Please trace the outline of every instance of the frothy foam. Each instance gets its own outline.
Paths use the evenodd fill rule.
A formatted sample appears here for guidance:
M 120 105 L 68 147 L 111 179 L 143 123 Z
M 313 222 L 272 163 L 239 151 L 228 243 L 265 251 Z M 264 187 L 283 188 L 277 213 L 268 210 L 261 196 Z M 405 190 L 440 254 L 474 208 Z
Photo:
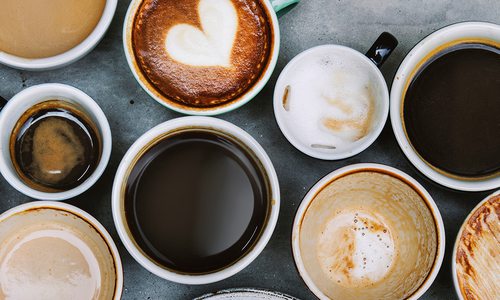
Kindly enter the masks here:
M 216 66 L 231 67 L 231 54 L 238 26 L 238 18 L 236 10 L 230 0 L 201 0 L 198 5 L 198 12 L 202 31 L 194 26 L 187 24 L 179 24 L 172 27 L 168 32 L 165 42 L 166 51 L 172 58 L 181 63 L 193 66 Z
M 339 213 L 326 224 L 324 229 L 319 236 L 318 242 L 317 255 L 324 273 L 333 281 L 343 286 L 357 287 L 367 285 L 382 279 L 391 267 L 395 249 L 393 239 L 389 230 L 379 216 L 362 212 L 349 211 Z
M 98 296 L 101 285 L 101 273 L 98 261 L 93 252 L 86 243 L 69 231 L 64 230 L 44 229 L 27 233 L 22 236 L 14 236 L 6 241 L 0 254 L 0 295 L 8 299 L 93 299 Z
M 377 90 L 373 83 L 372 73 L 361 60 L 348 50 L 326 48 L 303 57 L 292 66 L 287 72 L 284 86 L 279 88 L 283 88 L 283 108 L 280 109 L 288 131 L 303 145 L 323 151 L 341 150 L 366 136 L 372 128 L 373 119 L 375 114 L 375 103 L 377 95 Z

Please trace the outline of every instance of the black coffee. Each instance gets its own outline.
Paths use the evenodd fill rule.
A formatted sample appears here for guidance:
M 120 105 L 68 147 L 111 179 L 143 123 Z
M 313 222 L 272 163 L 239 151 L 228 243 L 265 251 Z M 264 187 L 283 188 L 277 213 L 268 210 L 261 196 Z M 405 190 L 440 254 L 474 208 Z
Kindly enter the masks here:
M 461 44 L 449 48 L 430 59 L 413 78 L 406 93 L 403 112 L 406 131 L 412 144 L 421 157 L 436 168 L 461 177 L 485 177 L 500 172 L 500 52 L 499 48 L 483 44 Z
M 125 200 L 125 212 L 128 225 L 139 247 L 150 257 L 161 265 L 181 273 L 206 273 L 213 272 L 232 264 L 248 252 L 257 241 L 266 222 L 268 211 L 270 207 L 268 181 L 256 159 L 231 138 L 210 131 L 194 130 L 186 130 L 159 141 L 142 155 L 133 168 L 127 182 Z
M 79 185 L 91 175 L 97 166 L 100 158 L 101 146 L 100 139 L 93 124 L 84 114 L 67 102 L 56 100 L 50 100 L 36 105 L 29 110 L 20 118 L 13 131 L 11 138 L 11 154 L 16 169 L 21 178 L 30 186 L 36 189 L 44 191 L 62 191 L 71 189 Z

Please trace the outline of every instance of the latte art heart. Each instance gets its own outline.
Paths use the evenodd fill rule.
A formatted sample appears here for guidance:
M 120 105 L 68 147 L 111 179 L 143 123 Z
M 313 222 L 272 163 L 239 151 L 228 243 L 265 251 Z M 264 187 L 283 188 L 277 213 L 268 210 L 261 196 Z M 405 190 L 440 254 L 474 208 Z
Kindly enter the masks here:
M 198 7 L 198 13 L 202 30 L 192 25 L 186 24 L 179 24 L 174 26 L 168 31 L 165 43 L 166 52 L 175 60 L 186 65 L 205 67 L 210 66 L 216 66 L 231 67 L 231 54 L 236 35 L 238 24 L 238 18 L 236 10 L 230 0 L 200 0 Z

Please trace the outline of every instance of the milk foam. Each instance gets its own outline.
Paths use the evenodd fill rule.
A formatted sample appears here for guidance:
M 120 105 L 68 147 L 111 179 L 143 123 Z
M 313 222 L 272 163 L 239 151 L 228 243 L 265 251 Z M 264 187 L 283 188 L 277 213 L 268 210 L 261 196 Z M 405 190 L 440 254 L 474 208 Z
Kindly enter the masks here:
M 380 217 L 370 213 L 359 211 L 349 211 L 347 212 L 340 212 L 326 224 L 318 239 L 317 256 L 323 271 L 330 280 L 342 286 L 356 287 L 368 285 L 383 279 L 391 267 L 395 252 L 394 242 L 389 229 L 383 222 Z
M 4 248 L 0 254 L 0 297 L 3 293 L 5 299 L 93 299 L 98 295 L 101 283 L 101 274 L 98 261 L 94 254 L 87 244 L 72 233 L 66 230 L 42 229 L 19 236 L 14 236 L 8 241 L 4 241 Z
M 287 97 L 283 100 L 286 104 L 281 111 L 287 129 L 299 142 L 307 147 L 316 148 L 320 151 L 342 150 L 364 137 L 370 132 L 375 112 L 376 88 L 372 83 L 371 72 L 361 60 L 348 50 L 328 48 L 317 53 L 304 56 L 287 71 L 284 88 L 288 88 Z
M 231 67 L 231 54 L 238 26 L 238 16 L 235 8 L 230 0 L 200 0 L 198 7 L 198 12 L 202 30 L 194 26 L 187 24 L 179 24 L 174 26 L 168 31 L 165 43 L 167 53 L 175 60 L 186 65 L 197 66 L 216 66 Z

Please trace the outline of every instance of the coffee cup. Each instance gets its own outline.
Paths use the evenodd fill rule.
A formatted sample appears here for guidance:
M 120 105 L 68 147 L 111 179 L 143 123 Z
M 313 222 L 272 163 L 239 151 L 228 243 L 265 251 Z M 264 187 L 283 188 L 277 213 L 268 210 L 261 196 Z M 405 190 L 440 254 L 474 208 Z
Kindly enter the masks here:
M 427 36 L 410 51 L 401 64 L 394 78 L 391 91 L 390 117 L 394 133 L 402 151 L 414 166 L 427 177 L 439 184 L 452 189 L 466 191 L 484 191 L 500 187 L 498 152 L 500 145 L 498 141 L 498 130 L 494 129 L 498 119 L 497 90 L 497 80 L 500 69 L 498 61 L 498 45 L 500 45 L 500 25 L 481 22 L 464 22 L 451 25 L 438 30 Z M 492 72 L 482 73 L 484 69 Z
M 293 255 L 299 274 L 312 292 L 320 299 L 419 299 L 430 286 L 436 277 L 443 261 L 445 246 L 445 231 L 440 213 L 432 198 L 420 184 L 408 175 L 394 168 L 377 164 L 355 164 L 336 170 L 323 178 L 311 188 L 304 198 L 297 211 L 293 225 L 292 240 Z
M 24 89 L 7 102 L 0 113 L 0 172 L 9 184 L 20 192 L 35 199 L 46 200 L 65 200 L 83 193 L 95 183 L 103 173 L 110 158 L 112 143 L 110 127 L 106 117 L 96 102 L 85 93 L 71 86 L 60 84 L 42 84 Z
M 137 262 L 155 275 L 171 281 L 186 284 L 207 284 L 228 278 L 248 266 L 262 251 L 271 237 L 277 221 L 280 203 L 279 183 L 272 163 L 262 147 L 247 132 L 228 122 L 210 117 L 184 117 L 171 120 L 154 127 L 139 138 L 130 148 L 121 161 L 114 180 L 112 194 L 112 208 L 114 221 L 119 235 L 127 250 Z
M 88 7 L 89 2 L 53 0 L 49 2 L 30 1 L 24 2 L 22 9 L 27 12 L 20 12 L 20 1 L 8 1 L 3 3 L 0 9 L 5 15 L 0 17 L 7 22 L 15 23 L 12 29 L 23 28 L 14 36 L 9 26 L 3 26 L 5 31 L 0 30 L 0 39 L 4 43 L 12 43 L 12 47 L 5 48 L 6 44 L 0 47 L 0 64 L 23 70 L 38 71 L 54 69 L 68 65 L 80 59 L 91 51 L 103 37 L 112 21 L 117 5 L 117 0 L 98 0 L 93 3 L 96 7 Z M 89 28 L 85 28 L 85 22 L 92 22 Z M 48 50 L 56 46 L 60 49 Z M 30 29 L 37 32 L 26 32 Z M 23 41 L 15 41 L 22 37 Z M 46 43 L 43 39 L 50 41 Z M 37 49 L 40 53 L 35 53 Z
M 387 85 L 379 68 L 397 45 L 397 40 L 388 33 L 382 33 L 365 56 L 352 48 L 339 45 L 324 45 L 311 48 L 294 57 L 283 70 L 279 77 L 274 90 L 274 114 L 280 129 L 289 142 L 299 150 L 312 157 L 327 160 L 337 160 L 353 156 L 363 151 L 375 141 L 384 127 L 389 108 L 389 95 Z
M 76 297 L 78 299 L 121 299 L 123 284 L 123 271 L 119 253 L 111 237 L 102 225 L 93 217 L 79 208 L 59 202 L 43 201 L 37 201 L 17 206 L 1 214 L 0 221 L 0 297 L 7 299 L 68 299 Z
M 130 5 L 125 19 L 123 31 L 123 45 L 128 64 L 136 80 L 151 97 L 164 106 L 180 113 L 195 115 L 216 115 L 233 110 L 243 105 L 256 96 L 268 81 L 276 65 L 280 44 L 280 32 L 276 12 L 285 10 L 298 2 L 298 0 L 221 1 L 203 0 L 190 0 L 186 2 L 167 1 L 160 3 L 147 0 L 133 0 Z
M 480 202 L 469 214 L 462 225 L 457 235 L 453 251 L 452 260 L 452 275 L 456 293 L 459 299 L 496 299 L 500 297 L 500 287 L 497 279 L 499 271 L 498 264 L 499 243 L 497 238 L 499 234 L 499 225 L 500 191 L 496 191 Z

